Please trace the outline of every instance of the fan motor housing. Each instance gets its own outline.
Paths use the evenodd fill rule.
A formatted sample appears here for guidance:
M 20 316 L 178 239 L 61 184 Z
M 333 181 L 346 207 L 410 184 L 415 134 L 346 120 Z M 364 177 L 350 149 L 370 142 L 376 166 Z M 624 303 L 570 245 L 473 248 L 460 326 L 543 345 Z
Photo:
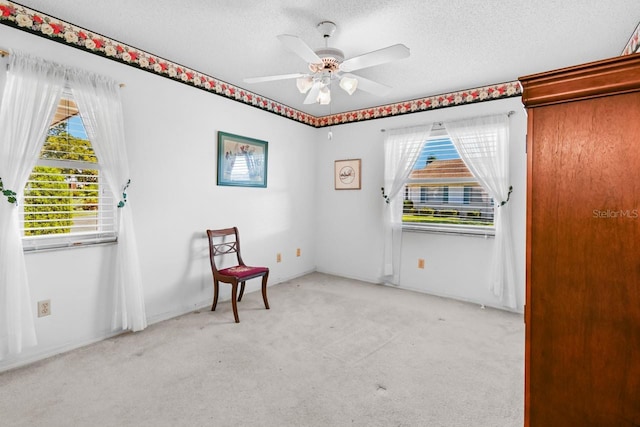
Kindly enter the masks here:
M 317 55 L 322 59 L 323 63 L 321 64 L 309 64 L 309 69 L 314 73 L 322 71 L 338 72 L 340 63 L 344 60 L 344 53 L 340 49 L 327 47 L 315 50 L 316 55 Z

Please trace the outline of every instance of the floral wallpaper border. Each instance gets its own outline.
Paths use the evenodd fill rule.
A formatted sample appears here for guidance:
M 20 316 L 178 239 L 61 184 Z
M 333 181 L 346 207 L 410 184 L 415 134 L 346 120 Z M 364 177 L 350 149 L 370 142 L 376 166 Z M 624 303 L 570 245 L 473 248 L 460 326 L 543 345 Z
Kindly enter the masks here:
M 0 23 L 42 37 L 94 54 L 204 90 L 314 127 L 321 127 L 368 120 L 473 103 L 517 96 L 521 96 L 522 88 L 518 81 L 497 84 L 445 94 L 437 95 L 352 111 L 318 117 L 303 112 L 255 93 L 125 44 L 10 1 L 0 1 Z
M 519 81 L 515 81 L 488 86 L 433 96 L 374 107 L 334 114 L 329 116 L 318 117 L 317 127 L 327 126 L 406 114 L 473 103 L 517 96 L 522 95 L 522 88 Z
M 636 27 L 622 53 L 621 56 L 629 55 L 637 52 L 640 45 L 640 22 L 637 27 Z

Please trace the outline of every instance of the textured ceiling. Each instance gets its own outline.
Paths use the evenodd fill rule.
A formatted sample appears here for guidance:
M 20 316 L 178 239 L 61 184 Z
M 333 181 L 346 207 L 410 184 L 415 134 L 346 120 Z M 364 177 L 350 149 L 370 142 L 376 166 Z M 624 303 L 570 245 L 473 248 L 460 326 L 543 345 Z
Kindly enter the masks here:
M 640 19 L 640 0 L 428 0 L 216 0 L 185 0 L 181 2 L 162 0 L 99 0 L 82 2 L 75 0 L 20 0 L 20 4 L 175 62 L 316 116 L 329 115 L 329 105 L 303 105 L 304 96 L 297 91 L 294 80 L 254 84 L 243 83 L 245 77 L 307 72 L 305 61 L 285 49 L 276 37 L 279 33 L 297 35 L 314 48 L 324 46 L 324 40 L 316 28 L 318 22 L 329 19 L 339 26 L 328 45 L 343 50 L 347 58 L 402 42 L 411 50 L 410 58 L 362 70 L 354 73 L 395 88 L 384 99 L 358 90 L 351 96 L 336 88 L 332 92 L 331 114 L 514 80 L 520 76 L 620 55 Z

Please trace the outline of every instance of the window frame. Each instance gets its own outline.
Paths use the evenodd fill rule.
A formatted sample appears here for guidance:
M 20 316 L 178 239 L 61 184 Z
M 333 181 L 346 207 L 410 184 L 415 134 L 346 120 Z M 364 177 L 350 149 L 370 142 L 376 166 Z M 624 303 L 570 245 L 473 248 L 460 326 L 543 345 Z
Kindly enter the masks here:
M 46 158 L 41 157 L 50 135 L 48 132 L 37 160 L 32 169 L 30 175 L 34 173 L 35 167 L 43 167 L 63 169 L 86 170 L 97 170 L 98 204 L 95 217 L 98 230 L 32 235 L 25 235 L 25 215 L 30 213 L 25 211 L 25 191 L 32 181 L 28 180 L 22 191 L 22 196 L 19 211 L 21 238 L 24 252 L 29 252 L 81 247 L 86 245 L 113 244 L 117 243 L 118 237 L 118 217 L 115 197 L 109 189 L 104 179 L 100 163 L 96 156 L 96 162 L 81 160 Z M 65 90 L 56 108 L 65 108 L 65 102 L 73 98 L 70 92 Z M 112 216 L 111 222 L 104 221 L 109 215 Z M 80 113 L 77 113 L 65 118 L 67 120 Z M 71 133 L 67 125 L 66 133 Z M 86 140 L 91 144 L 91 140 L 87 136 Z M 53 122 L 50 128 L 59 123 Z M 108 227 L 102 228 L 107 223 Z

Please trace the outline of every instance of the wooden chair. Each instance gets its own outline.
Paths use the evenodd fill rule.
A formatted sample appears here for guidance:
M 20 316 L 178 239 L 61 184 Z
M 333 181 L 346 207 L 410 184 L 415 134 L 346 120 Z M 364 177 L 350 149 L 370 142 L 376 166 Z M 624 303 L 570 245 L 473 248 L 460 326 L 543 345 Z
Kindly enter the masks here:
M 207 234 L 209 242 L 210 261 L 213 275 L 214 293 L 211 311 L 215 311 L 218 298 L 219 286 L 219 282 L 228 283 L 232 285 L 231 295 L 231 299 L 235 322 L 239 323 L 236 298 L 238 285 L 240 282 L 240 292 L 237 301 L 241 301 L 245 288 L 245 281 L 262 276 L 262 295 L 265 307 L 269 309 L 267 297 L 267 283 L 269 272 L 268 267 L 254 267 L 245 265 L 241 256 L 239 234 L 237 227 L 223 229 L 213 230 L 207 230 Z M 237 265 L 228 268 L 218 269 L 216 262 L 216 257 L 223 255 L 236 253 Z M 229 236 L 233 237 L 233 240 L 227 240 Z

